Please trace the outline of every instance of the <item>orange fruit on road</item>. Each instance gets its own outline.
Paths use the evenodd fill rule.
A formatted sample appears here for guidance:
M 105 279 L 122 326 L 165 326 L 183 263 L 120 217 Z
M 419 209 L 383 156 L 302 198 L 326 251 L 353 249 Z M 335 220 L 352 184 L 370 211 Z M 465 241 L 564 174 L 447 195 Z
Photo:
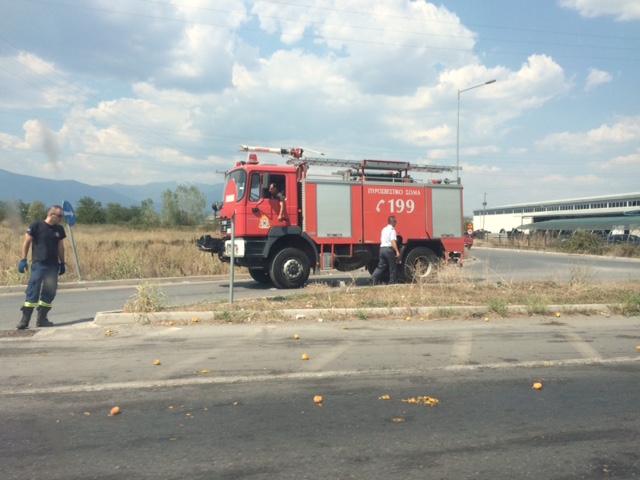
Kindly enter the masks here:
M 113 416 L 117 415 L 121 413 L 120 407 L 116 406 L 111 409 L 109 416 Z
M 298 334 L 294 334 L 293 338 L 297 340 L 298 339 L 300 338 Z
M 160 365 L 161 363 L 159 359 L 155 359 L 157 360 L 154 360 L 154 365 Z
M 318 404 L 323 402 L 323 397 L 319 395 L 315 395 L 313 401 L 314 399 L 314 403 Z
M 303 353 L 301 358 L 303 359 L 301 360 L 307 360 L 309 359 L 309 355 L 305 353 Z
M 537 390 L 542 389 L 542 383 L 539 382 L 535 382 L 532 387 L 532 388 Z

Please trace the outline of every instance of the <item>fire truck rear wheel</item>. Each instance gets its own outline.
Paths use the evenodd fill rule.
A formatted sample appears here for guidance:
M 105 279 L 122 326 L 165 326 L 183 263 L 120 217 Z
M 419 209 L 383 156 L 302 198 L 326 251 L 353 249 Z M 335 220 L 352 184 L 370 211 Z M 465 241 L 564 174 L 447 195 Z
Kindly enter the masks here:
M 275 255 L 271 264 L 270 273 L 271 279 L 276 287 L 284 289 L 299 288 L 303 286 L 308 279 L 310 274 L 310 263 L 308 258 L 302 251 L 295 248 L 286 248 Z
M 269 274 L 267 271 L 260 269 L 249 269 L 249 273 L 253 280 L 254 280 L 259 283 L 263 284 L 267 284 L 271 283 L 271 279 Z
M 418 247 L 411 250 L 407 255 L 405 262 L 405 266 L 404 273 L 407 281 L 412 282 L 421 278 L 425 278 L 430 275 L 437 264 L 437 258 L 435 254 L 431 249 L 424 247 Z

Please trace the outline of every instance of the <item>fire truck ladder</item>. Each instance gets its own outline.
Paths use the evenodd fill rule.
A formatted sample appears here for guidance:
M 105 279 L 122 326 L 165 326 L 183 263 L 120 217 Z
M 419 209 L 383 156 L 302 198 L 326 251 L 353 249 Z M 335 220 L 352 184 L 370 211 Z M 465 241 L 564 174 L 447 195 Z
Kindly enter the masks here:
M 240 145 L 240 151 L 258 153 L 270 153 L 288 157 L 287 163 L 291 165 L 298 165 L 302 164 L 332 167 L 343 167 L 352 168 L 358 170 L 393 170 L 401 172 L 413 171 L 435 173 L 450 172 L 461 169 L 460 167 L 433 165 L 416 165 L 409 162 L 385 160 L 371 160 L 367 159 L 361 160 L 335 159 L 315 157 L 305 157 L 303 148 L 281 148 L 261 147 Z M 317 153 L 324 154 L 320 152 L 314 152 Z
M 334 159 L 315 157 L 290 158 L 287 160 L 287 164 L 294 165 L 304 164 L 317 166 L 336 167 L 345 167 L 360 170 L 379 170 L 404 172 L 408 171 L 427 172 L 433 173 L 452 172 L 457 167 L 434 165 L 418 165 L 408 162 L 384 160 L 372 160 L 368 159 L 358 160 Z

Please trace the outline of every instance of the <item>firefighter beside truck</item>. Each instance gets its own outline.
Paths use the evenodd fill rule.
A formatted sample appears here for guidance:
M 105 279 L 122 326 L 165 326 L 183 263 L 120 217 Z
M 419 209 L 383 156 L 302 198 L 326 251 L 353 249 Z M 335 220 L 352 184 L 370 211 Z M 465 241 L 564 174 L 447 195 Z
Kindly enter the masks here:
M 390 160 L 345 160 L 305 156 L 303 148 L 287 149 L 241 146 L 241 150 L 249 154 L 247 161 L 241 161 L 226 173 L 222 205 L 214 206 L 220 213 L 220 239 L 205 235 L 196 242 L 197 247 L 216 256 L 224 263 L 231 260 L 231 219 L 235 224 L 234 264 L 247 268 L 252 278 L 261 283 L 273 283 L 278 289 L 302 288 L 312 271 L 316 273 L 326 270 L 352 271 L 364 267 L 373 272 L 378 264 L 380 232 L 391 214 L 399 220 L 398 241 L 402 256 L 397 278 L 412 281 L 418 276 L 428 276 L 439 262 L 462 265 L 464 255 L 462 189 L 460 183 L 434 179 L 420 180 L 412 176 L 417 173 L 439 174 L 453 171 L 456 167 L 422 165 Z M 260 163 L 258 153 L 277 154 L 287 158 L 286 166 Z M 280 202 L 270 196 L 269 187 L 273 183 L 286 198 L 285 211 L 279 220 Z M 329 175 L 309 175 L 312 166 L 343 168 Z

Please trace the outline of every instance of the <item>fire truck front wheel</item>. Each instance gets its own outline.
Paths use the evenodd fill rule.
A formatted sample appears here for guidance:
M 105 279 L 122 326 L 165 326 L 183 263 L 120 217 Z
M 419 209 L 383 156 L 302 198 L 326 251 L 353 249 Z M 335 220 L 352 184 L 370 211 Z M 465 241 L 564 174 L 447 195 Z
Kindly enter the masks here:
M 410 282 L 416 281 L 421 278 L 425 278 L 430 275 L 437 264 L 437 258 L 435 254 L 431 249 L 424 247 L 418 247 L 413 249 L 407 254 L 405 262 L 404 274 L 407 281 Z
M 253 280 L 254 280 L 259 283 L 263 284 L 267 284 L 271 283 L 271 279 L 269 274 L 267 271 L 260 269 L 249 269 L 249 273 Z
M 270 277 L 276 287 L 283 289 L 301 288 L 308 279 L 310 274 L 310 263 L 308 258 L 302 251 L 295 248 L 286 248 L 274 255 L 270 270 Z

